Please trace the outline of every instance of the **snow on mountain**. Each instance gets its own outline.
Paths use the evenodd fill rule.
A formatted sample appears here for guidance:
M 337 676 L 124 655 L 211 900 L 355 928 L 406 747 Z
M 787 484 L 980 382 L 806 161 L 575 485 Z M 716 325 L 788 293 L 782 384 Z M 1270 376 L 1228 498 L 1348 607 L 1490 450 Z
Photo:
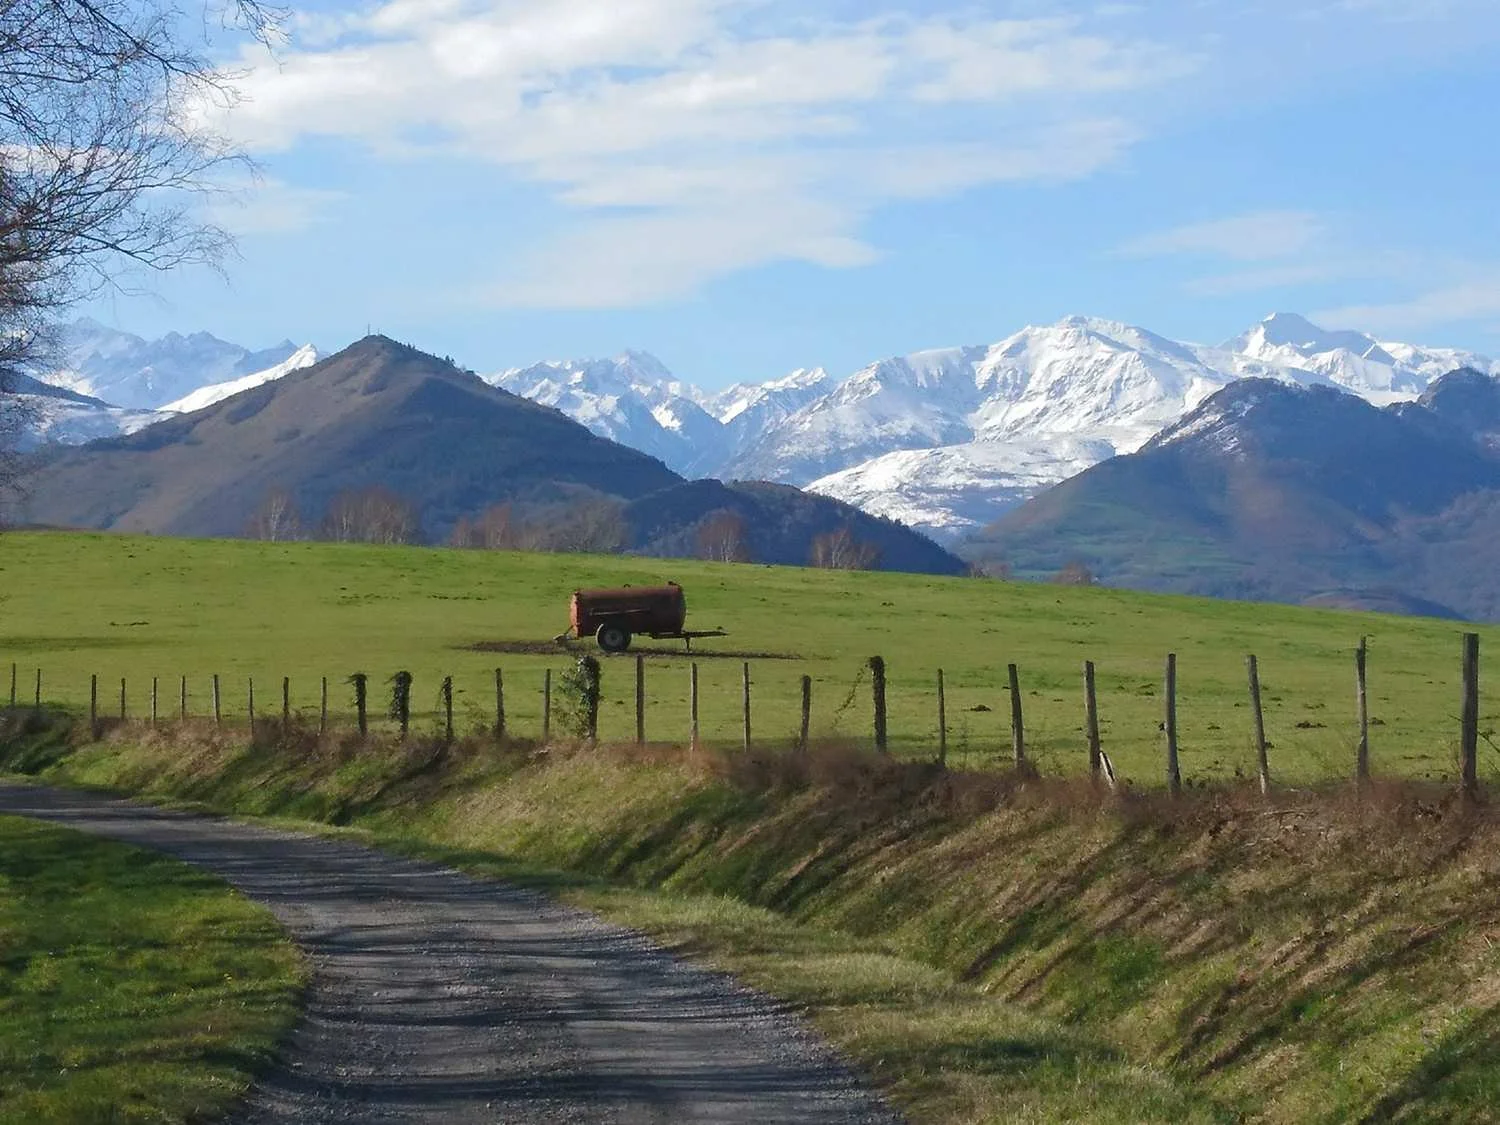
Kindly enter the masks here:
M 487 382 L 560 410 L 600 435 L 652 455 L 685 476 L 772 480 L 802 485 L 953 541 L 1047 486 L 1117 453 L 1132 452 L 1232 381 L 1253 377 L 1349 391 L 1379 405 L 1418 397 L 1437 377 L 1463 366 L 1500 376 L 1500 363 L 1466 352 L 1377 340 L 1358 331 L 1328 331 L 1295 314 L 1279 313 L 1217 347 L 1177 342 L 1127 324 L 1083 316 L 1027 327 L 994 344 L 929 350 L 877 361 L 841 380 L 819 367 L 709 393 L 675 377 L 659 360 L 641 351 L 610 358 L 540 363 L 487 376 Z M 316 351 L 286 343 L 257 354 L 202 333 L 149 342 L 82 320 L 69 329 L 65 366 L 45 379 L 112 401 L 184 411 L 197 409 L 315 361 Z M 95 404 L 49 405 L 49 440 L 81 440 L 144 424 L 152 415 Z
M 545 362 L 485 377 L 491 384 L 559 410 L 597 434 L 656 457 L 680 474 L 699 475 L 704 458 L 712 458 L 723 429 L 722 423 L 705 408 L 711 397 L 690 384 L 676 380 L 659 360 L 644 352 L 628 352 L 611 359 Z
M 25 452 L 49 443 L 74 444 L 131 433 L 168 416 L 160 412 L 117 407 L 74 391 L 44 383 L 26 376 L 17 376 L 13 391 L 23 421 L 18 444 L 19 450 Z
M 930 388 L 925 415 L 942 414 L 971 426 L 973 439 L 944 447 L 934 442 L 924 455 L 892 454 L 842 468 L 811 482 L 808 487 L 912 524 L 941 540 L 953 540 L 1041 489 L 1111 455 L 1132 452 L 1231 381 L 1255 376 L 1308 386 L 1329 385 L 1382 405 L 1415 397 L 1436 377 L 1459 366 L 1500 372 L 1500 365 L 1468 353 L 1380 342 L 1356 332 L 1327 332 L 1300 317 L 1278 314 L 1219 348 L 1177 343 L 1126 324 L 1073 316 L 1049 327 L 1030 327 L 987 350 L 972 371 L 982 398 L 975 406 L 962 380 L 953 380 L 954 394 Z M 780 434 L 761 439 L 760 449 L 780 441 L 779 457 L 762 455 L 761 466 L 798 465 L 798 442 L 816 427 L 798 418 Z
M 290 340 L 255 352 L 202 331 L 185 336 L 173 332 L 152 342 L 84 317 L 63 328 L 55 369 L 30 372 L 41 380 L 128 409 L 157 409 L 207 385 L 225 382 L 279 365 L 299 350 Z
M 744 442 L 721 470 L 724 475 L 742 479 L 766 479 L 802 484 L 897 449 L 924 449 L 969 441 L 974 435 L 965 415 L 980 399 L 972 371 L 980 349 L 957 348 L 919 353 L 881 361 L 863 369 Z
M 279 379 L 292 372 L 312 365 L 320 359 L 317 349 L 310 344 L 296 350 L 283 361 L 263 370 L 253 372 L 235 379 L 202 387 L 162 407 L 164 412 L 187 413 L 205 408 L 242 391 Z
M 1365 334 L 1352 331 L 1325 331 L 1297 314 L 1280 313 L 1270 316 L 1248 332 L 1224 344 L 1221 349 L 1244 359 L 1259 360 L 1291 376 L 1303 371 L 1315 378 L 1294 380 L 1310 384 L 1320 377 L 1330 384 L 1353 392 L 1380 406 L 1416 398 L 1437 376 L 1466 365 L 1488 372 L 1493 365 L 1486 358 L 1450 349 L 1428 349 L 1406 344 L 1383 343 Z
M 1063 439 L 1042 442 L 1022 440 L 1000 442 L 982 441 L 930 449 L 893 452 L 811 482 L 807 490 L 840 498 L 870 513 L 897 520 L 946 542 L 994 519 L 996 513 L 1019 504 L 1042 489 L 1114 455 L 1114 448 L 1106 441 Z

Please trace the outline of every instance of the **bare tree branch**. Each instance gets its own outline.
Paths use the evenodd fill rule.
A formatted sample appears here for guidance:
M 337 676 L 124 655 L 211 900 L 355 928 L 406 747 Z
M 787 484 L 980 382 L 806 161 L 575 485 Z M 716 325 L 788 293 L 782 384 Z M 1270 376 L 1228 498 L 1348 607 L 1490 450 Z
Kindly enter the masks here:
M 197 45 L 184 36 L 185 14 L 169 0 L 0 0 L 0 377 L 36 362 L 47 339 L 43 328 L 68 305 L 105 286 L 117 285 L 124 270 L 162 271 L 191 263 L 219 267 L 232 248 L 228 234 L 203 218 L 195 198 L 210 190 L 218 173 L 246 159 L 207 125 L 206 108 L 235 105 L 234 75 L 216 67 L 208 56 L 208 18 L 216 15 L 222 27 L 271 43 L 283 13 L 256 0 L 229 0 L 227 6 L 203 8 L 205 35 Z M 19 404 L 13 391 L 0 382 L 0 486 L 12 475 Z

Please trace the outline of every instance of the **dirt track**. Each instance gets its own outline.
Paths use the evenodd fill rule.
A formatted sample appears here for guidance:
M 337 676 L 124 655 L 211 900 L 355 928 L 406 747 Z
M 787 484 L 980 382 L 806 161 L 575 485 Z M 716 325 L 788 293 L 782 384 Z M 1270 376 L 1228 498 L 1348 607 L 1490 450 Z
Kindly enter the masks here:
M 642 938 L 527 891 L 349 845 L 76 793 L 0 782 L 0 813 L 26 815 L 158 850 L 211 870 L 270 908 L 312 959 L 314 976 L 303 1017 L 279 1064 L 259 1081 L 235 1121 L 244 1123 L 403 1122 L 709 1122 L 886 1123 L 899 1118 L 862 1087 L 829 1049 L 791 1017 L 721 975 L 693 968 L 653 949 Z

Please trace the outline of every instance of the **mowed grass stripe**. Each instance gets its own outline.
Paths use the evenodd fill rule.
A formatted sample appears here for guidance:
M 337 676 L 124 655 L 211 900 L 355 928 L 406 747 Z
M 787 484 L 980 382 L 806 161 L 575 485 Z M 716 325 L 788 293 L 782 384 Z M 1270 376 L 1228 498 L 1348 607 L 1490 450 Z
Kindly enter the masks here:
M 86 706 L 91 675 L 99 675 L 102 713 L 118 711 L 119 680 L 126 678 L 131 716 L 146 714 L 151 677 L 159 677 L 162 714 L 176 714 L 179 675 L 188 674 L 191 712 L 208 714 L 210 676 L 220 673 L 226 720 L 243 723 L 252 676 L 261 715 L 279 713 L 282 676 L 291 677 L 294 709 L 315 713 L 325 675 L 336 722 L 348 720 L 352 694 L 344 679 L 355 670 L 371 674 L 372 711 L 381 713 L 388 677 L 400 668 L 414 673 L 413 707 L 418 728 L 437 723 L 441 678 L 454 675 L 460 727 L 493 722 L 493 669 L 504 668 L 510 729 L 519 736 L 540 734 L 542 671 L 567 667 L 570 656 L 474 651 L 475 643 L 543 643 L 566 627 L 568 593 L 578 586 L 677 580 L 688 590 L 690 628 L 725 627 L 730 637 L 701 643 L 702 730 L 706 739 L 732 745 L 740 736 L 740 661 L 712 655 L 727 650 L 782 654 L 752 661 L 756 739 L 789 744 L 797 729 L 800 676 L 814 678 L 812 732 L 822 739 L 867 739 L 870 727 L 867 657 L 882 654 L 889 668 L 892 749 L 906 755 L 932 755 L 937 747 L 936 670 L 946 671 L 950 760 L 975 767 L 1006 758 L 1010 742 L 1006 663 L 1020 665 L 1029 752 L 1045 772 L 1074 774 L 1087 768 L 1082 728 L 1081 662 L 1096 662 L 1103 745 L 1123 774 L 1141 784 L 1160 783 L 1163 658 L 1177 652 L 1182 769 L 1189 782 L 1254 772 L 1244 654 L 1259 656 L 1273 773 L 1290 783 L 1348 775 L 1354 766 L 1354 645 L 1369 636 L 1373 762 L 1377 774 L 1439 779 L 1455 777 L 1461 625 L 1453 622 L 1033 584 L 632 558 L 44 533 L 0 536 L 0 579 L 9 593 L 0 632 L 0 673 L 19 665 L 19 696 L 29 700 L 34 667 L 42 667 L 48 700 Z M 680 652 L 647 656 L 648 738 L 681 742 L 687 734 L 688 658 Z M 634 739 L 634 659 L 605 659 L 601 738 Z M 1500 701 L 1493 692 L 1482 701 L 1481 729 L 1500 727 Z M 1486 663 L 1500 648 L 1500 628 L 1480 627 Z M 1500 780 L 1500 755 L 1485 750 L 1481 772 Z
M 301 957 L 267 912 L 194 868 L 147 851 L 22 818 L 0 816 L 0 1123 L 23 1125 L 53 1122 L 183 1122 L 207 1120 L 227 1111 L 294 1021 L 305 972 Z

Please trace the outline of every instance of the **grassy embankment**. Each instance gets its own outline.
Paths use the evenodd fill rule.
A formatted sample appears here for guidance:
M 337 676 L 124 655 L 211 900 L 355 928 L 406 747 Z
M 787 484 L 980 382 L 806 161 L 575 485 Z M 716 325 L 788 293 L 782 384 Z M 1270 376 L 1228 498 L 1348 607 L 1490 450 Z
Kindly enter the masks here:
M 22 1125 L 92 1122 L 184 1122 L 211 1119 L 232 1104 L 295 1018 L 305 967 L 268 912 L 247 902 L 215 879 L 152 853 L 19 818 L 0 817 L 0 1122 Z
M 436 743 L 295 739 L 252 747 L 206 728 L 154 732 L 122 727 L 97 744 L 63 745 L 52 735 L 10 743 L 0 764 L 54 781 L 107 786 L 244 814 L 298 820 L 550 889 L 729 970 L 798 1006 L 920 1122 L 1496 1121 L 1500 1110 L 1500 823 L 1412 782 L 1356 801 L 1347 791 L 1289 794 L 1268 805 L 1244 788 L 1102 803 L 1080 782 L 1027 783 L 995 774 L 944 774 L 931 766 L 824 747 L 803 761 L 784 755 L 606 748 L 585 752 L 470 741 L 441 754 Z
M 1142 784 L 1159 783 L 1162 664 L 1168 651 L 1179 654 L 1180 733 L 1184 776 L 1201 781 L 1253 771 L 1243 655 L 1259 655 L 1274 772 L 1288 782 L 1348 776 L 1353 764 L 1353 645 L 1369 634 L 1374 769 L 1383 776 L 1451 778 L 1457 733 L 1460 627 L 1450 622 L 1016 583 L 623 558 L 205 541 L 46 533 L 0 535 L 0 676 L 18 664 L 20 698 L 30 699 L 34 667 L 43 669 L 46 699 L 76 707 L 87 703 L 90 674 L 99 675 L 102 711 L 118 710 L 119 680 L 126 677 L 131 715 L 144 715 L 151 677 L 160 677 L 163 713 L 176 712 L 178 675 L 190 676 L 190 708 L 200 717 L 209 709 L 209 676 L 221 673 L 228 719 L 243 721 L 247 678 L 254 677 L 262 713 L 279 711 L 281 677 L 291 677 L 294 707 L 316 708 L 320 677 L 328 676 L 334 706 L 349 708 L 348 673 L 368 671 L 376 693 L 398 668 L 416 674 L 414 702 L 432 722 L 441 676 L 454 675 L 462 723 L 470 728 L 492 720 L 494 666 L 505 669 L 512 730 L 533 737 L 539 730 L 542 668 L 564 669 L 570 658 L 544 644 L 565 626 L 568 593 L 578 585 L 682 581 L 688 593 L 691 625 L 726 627 L 731 636 L 701 644 L 704 734 L 727 745 L 738 739 L 740 659 L 715 657 L 728 651 L 769 654 L 752 660 L 756 738 L 783 745 L 793 736 L 801 674 L 815 679 L 813 733 L 839 741 L 867 735 L 870 721 L 865 659 L 878 652 L 889 662 L 892 746 L 899 754 L 930 756 L 936 748 L 935 670 L 946 670 L 950 756 L 966 766 L 1001 760 L 1009 744 L 1005 664 L 1020 664 L 1030 752 L 1045 774 L 1075 774 L 1084 768 L 1080 664 L 1097 663 L 1104 744 L 1123 774 Z M 687 661 L 669 642 L 654 642 L 647 663 L 650 738 L 680 741 L 687 729 Z M 633 737 L 633 660 L 606 659 L 601 734 L 605 740 Z M 474 651 L 481 641 L 514 648 L 541 643 L 541 653 Z M 1482 728 L 1493 731 L 1500 714 L 1493 692 L 1485 700 Z M 1485 751 L 1481 767 L 1491 782 L 1500 779 L 1500 755 Z M 1500 628 L 1483 628 L 1485 652 L 1500 651 Z

